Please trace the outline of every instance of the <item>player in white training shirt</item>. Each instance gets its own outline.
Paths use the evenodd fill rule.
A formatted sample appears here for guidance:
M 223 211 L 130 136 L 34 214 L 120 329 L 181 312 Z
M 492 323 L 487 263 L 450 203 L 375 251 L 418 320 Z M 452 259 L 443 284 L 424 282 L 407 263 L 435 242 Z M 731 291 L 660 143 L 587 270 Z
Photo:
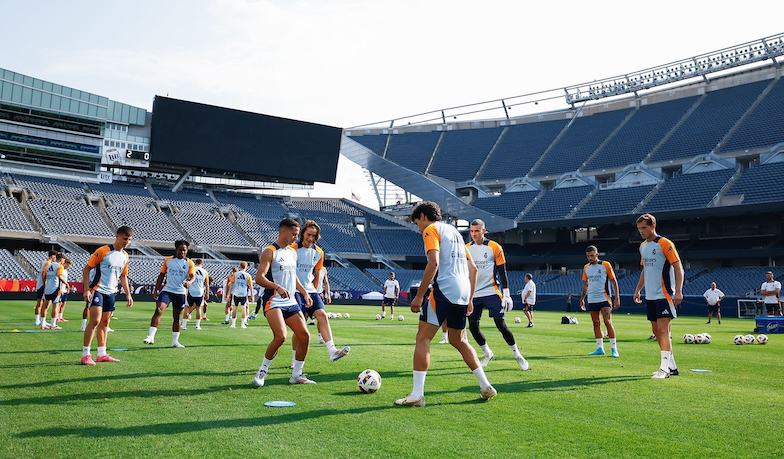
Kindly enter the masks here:
M 194 279 L 194 271 L 195 267 L 193 261 L 187 257 L 189 242 L 185 240 L 178 240 L 174 242 L 176 254 L 165 259 L 153 291 L 153 296 L 156 300 L 156 309 L 152 317 L 148 336 L 143 341 L 147 344 L 154 344 L 155 336 L 163 313 L 171 302 L 173 319 L 172 332 L 172 347 L 181 348 L 186 347 L 179 342 L 180 330 L 180 316 L 187 302 L 186 294 Z M 162 286 L 165 277 L 166 283 Z
M 617 280 L 611 264 L 598 258 L 598 250 L 595 246 L 591 245 L 586 248 L 588 263 L 584 266 L 582 275 L 583 285 L 580 302 L 581 309 L 586 311 L 586 297 L 592 320 L 597 349 L 588 355 L 605 355 L 603 340 L 603 333 L 601 328 L 600 313 L 606 327 L 611 347 L 611 357 L 618 357 L 616 334 L 611 316 L 612 309 L 618 309 L 620 305 L 619 289 Z M 609 290 L 610 283 L 612 283 L 612 290 L 615 296 L 612 300 Z
M 193 260 L 194 264 L 194 280 L 188 289 L 186 306 L 182 323 L 181 330 L 186 330 L 188 321 L 190 320 L 192 312 L 196 310 L 196 330 L 201 330 L 200 324 L 202 319 L 202 313 L 201 309 L 203 304 L 209 299 L 210 292 L 209 287 L 210 279 L 209 274 L 203 266 L 205 262 L 200 258 Z
M 381 317 L 385 319 L 385 307 L 389 305 L 390 309 L 391 320 L 395 320 L 394 307 L 396 305 L 400 292 L 400 287 L 398 282 L 395 278 L 395 272 L 389 272 L 389 279 L 385 281 L 383 288 L 382 311 Z
M 725 296 L 723 292 L 716 287 L 716 283 L 712 282 L 709 289 L 705 292 L 703 296 L 706 300 L 709 312 L 708 313 L 708 320 L 707 324 L 711 324 L 712 315 L 715 311 L 718 321 L 718 324 L 721 324 L 720 302 Z

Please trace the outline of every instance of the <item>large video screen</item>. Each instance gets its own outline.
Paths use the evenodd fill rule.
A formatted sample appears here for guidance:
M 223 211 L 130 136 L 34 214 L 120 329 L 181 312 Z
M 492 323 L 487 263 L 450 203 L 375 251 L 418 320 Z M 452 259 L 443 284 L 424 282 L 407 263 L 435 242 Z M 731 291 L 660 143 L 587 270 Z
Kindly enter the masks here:
M 154 102 L 151 126 L 151 165 L 159 164 L 168 166 L 201 169 L 211 173 L 227 173 L 237 178 L 277 181 L 287 183 L 335 182 L 342 130 L 334 127 L 179 100 L 156 95 Z

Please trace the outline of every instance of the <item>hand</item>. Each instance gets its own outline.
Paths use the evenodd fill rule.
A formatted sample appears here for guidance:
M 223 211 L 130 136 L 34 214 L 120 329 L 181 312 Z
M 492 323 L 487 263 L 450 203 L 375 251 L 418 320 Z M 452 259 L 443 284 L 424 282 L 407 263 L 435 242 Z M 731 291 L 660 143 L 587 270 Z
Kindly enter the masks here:
M 642 303 L 642 301 L 640 297 L 640 293 L 639 291 L 635 291 L 634 295 L 633 300 L 635 303 L 640 304 Z
M 473 312 L 474 308 L 473 303 L 473 297 L 469 298 L 469 301 L 467 306 L 466 317 L 470 316 Z
M 281 286 L 278 286 L 276 289 L 276 293 L 278 293 L 279 294 L 281 298 L 286 299 L 290 297 L 289 293 L 286 289 Z
M 127 308 L 131 308 L 132 307 L 134 302 L 132 297 L 129 295 L 127 298 L 127 302 L 126 306 Z
M 411 307 L 410 308 L 413 313 L 420 313 L 422 308 L 423 298 L 418 296 L 415 296 L 411 303 Z
M 87 304 L 91 303 L 92 295 L 92 291 L 88 289 L 84 291 L 83 296 L 84 299 Z
M 513 309 L 513 301 L 512 299 L 508 288 L 504 288 L 503 291 L 502 306 L 505 312 L 508 312 Z
M 304 295 L 305 303 L 307 307 L 311 307 L 313 303 L 310 294 L 306 294 Z
M 580 302 L 580 306 L 581 310 L 585 311 L 586 309 L 584 299 L 581 299 Z
M 620 305 L 620 300 L 618 296 L 617 295 L 614 299 L 613 303 L 613 307 L 615 310 L 619 309 Z
M 682 292 L 676 292 L 673 297 L 673 302 L 675 306 L 679 306 L 681 303 L 683 299 L 683 297 Z
M 331 304 L 332 302 L 332 300 L 331 295 L 327 294 L 326 293 L 324 300 L 326 304 Z

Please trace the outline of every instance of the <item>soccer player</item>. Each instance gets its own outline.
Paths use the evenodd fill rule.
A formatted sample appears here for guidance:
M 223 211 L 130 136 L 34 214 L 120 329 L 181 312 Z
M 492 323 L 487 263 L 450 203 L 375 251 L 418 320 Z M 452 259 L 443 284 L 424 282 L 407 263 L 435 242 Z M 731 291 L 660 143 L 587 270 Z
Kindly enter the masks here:
M 45 320 L 49 308 L 55 299 L 59 296 L 61 287 L 65 283 L 67 286 L 67 281 L 63 275 L 64 265 L 63 267 L 64 254 L 58 253 L 55 257 L 55 261 L 48 264 L 46 270 L 45 276 L 44 293 L 41 309 L 41 329 L 59 330 L 63 328 L 56 324 L 57 312 L 57 308 L 53 306 L 51 321 L 47 328 Z
M 760 292 L 763 296 L 768 316 L 775 316 L 777 312 L 781 315 L 780 305 L 778 297 L 781 290 L 781 285 L 779 281 L 776 281 L 772 272 L 768 271 L 766 274 L 766 281 L 762 284 Z
M 132 230 L 127 226 L 122 226 L 117 229 L 116 238 L 113 244 L 100 247 L 95 251 L 82 271 L 84 290 L 84 299 L 90 306 L 89 321 L 84 330 L 82 365 L 94 365 L 98 362 L 119 362 L 106 353 L 107 336 L 109 323 L 115 307 L 115 295 L 119 282 L 127 296 L 127 308 L 132 307 L 133 301 L 132 294 L 127 277 L 129 257 L 124 249 L 130 244 L 133 234 Z M 90 347 L 93 339 L 97 333 L 98 355 L 96 361 L 92 359 Z M 92 283 L 89 276 L 92 269 L 95 269 Z
M 286 325 L 297 336 L 298 344 L 292 375 L 288 381 L 292 384 L 315 384 L 315 382 L 305 377 L 302 373 L 305 359 L 309 350 L 310 336 L 301 308 L 294 296 L 295 292 L 302 293 L 306 307 L 312 306 L 312 299 L 297 277 L 297 252 L 289 246 L 297 240 L 300 228 L 298 222 L 290 218 L 284 218 L 279 225 L 279 233 L 276 242 L 266 247 L 261 254 L 255 282 L 265 288 L 263 300 L 265 316 L 273 333 L 273 338 L 265 352 L 263 362 L 254 378 L 254 383 L 258 386 L 263 386 L 271 363 L 286 340 Z
M 60 290 L 58 295 L 53 302 L 53 314 L 56 313 L 56 322 L 67 322 L 67 319 L 63 319 L 64 310 L 67 300 L 70 284 L 68 283 L 69 273 L 68 271 L 72 264 L 72 260 L 66 257 L 63 261 L 63 269 L 62 274 L 65 282 L 60 284 Z
M 474 219 L 470 225 L 470 234 L 472 241 L 466 245 L 467 249 L 477 268 L 477 274 L 476 287 L 473 298 L 473 311 L 468 319 L 470 332 L 483 351 L 483 355 L 480 360 L 481 366 L 486 367 L 490 360 L 494 359 L 494 354 L 487 343 L 485 336 L 480 329 L 479 324 L 483 310 L 487 309 L 497 328 L 513 352 L 513 356 L 522 370 L 529 370 L 529 364 L 519 351 L 514 336 L 505 321 L 505 312 L 512 309 L 513 303 L 509 289 L 505 256 L 502 248 L 497 242 L 485 239 L 486 230 L 484 222 L 480 219 Z
M 524 307 L 524 312 L 529 322 L 527 328 L 534 328 L 533 317 L 534 306 L 536 302 L 536 286 L 532 279 L 532 275 L 528 273 L 525 275 L 526 283 L 521 294 L 522 300 Z
M 642 270 L 633 298 L 635 303 L 642 303 L 640 292 L 645 286 L 646 294 L 647 318 L 651 323 L 661 350 L 661 361 L 659 370 L 653 373 L 653 379 L 662 379 L 680 374 L 673 356 L 670 330 L 671 320 L 677 317 L 676 307 L 682 302 L 683 296 L 682 291 L 684 272 L 680 259 L 674 244 L 669 239 L 659 236 L 656 231 L 656 218 L 647 212 L 636 220 L 638 232 L 643 239 L 640 248 Z
M 163 313 L 171 302 L 173 322 L 172 329 L 172 348 L 185 348 L 179 341 L 180 329 L 180 317 L 186 303 L 186 293 L 194 281 L 195 266 L 192 260 L 187 257 L 189 242 L 185 240 L 178 240 L 174 243 L 176 252 L 174 256 L 167 257 L 164 261 L 153 291 L 153 296 L 156 300 L 156 308 L 152 318 L 148 336 L 142 341 L 147 344 L 154 344 L 155 336 Z M 165 277 L 166 283 L 162 284 Z
M 229 324 L 231 317 L 231 306 L 233 303 L 233 299 L 230 292 L 228 288 L 228 284 L 233 275 L 238 271 L 238 267 L 233 267 L 231 272 L 224 281 L 223 288 L 223 301 L 225 304 L 225 319 L 221 324 Z
M 463 359 L 479 381 L 481 398 L 487 400 L 496 396 L 497 392 L 489 382 L 473 348 L 464 338 L 466 318 L 473 310 L 473 295 L 476 284 L 477 270 L 460 234 L 453 226 L 443 223 L 439 206 L 435 202 L 425 201 L 416 206 L 411 215 L 411 220 L 423 235 L 424 246 L 428 261 L 420 285 L 426 286 L 433 282 L 433 286 L 428 307 L 423 308 L 424 296 L 428 289 L 419 288 L 416 295 L 411 302 L 411 312 L 421 313 L 418 328 L 413 363 L 413 391 L 407 396 L 394 402 L 399 405 L 425 407 L 424 386 L 430 360 L 430 344 L 442 323 L 446 322 L 450 344 L 459 351 Z
M 187 298 L 187 303 L 182 323 L 181 330 L 187 330 L 187 323 L 190 318 L 193 311 L 196 310 L 196 330 L 201 330 L 200 324 L 202 319 L 201 308 L 202 304 L 206 302 L 210 295 L 209 286 L 210 279 L 208 273 L 203 266 L 204 262 L 201 258 L 194 259 L 194 281 L 188 289 Z
M 721 324 L 720 303 L 723 299 L 725 295 L 722 291 L 716 288 L 717 287 L 715 282 L 712 282 L 709 289 L 705 292 L 703 296 L 706 300 L 709 312 L 708 313 L 708 319 L 707 324 L 711 323 L 712 315 L 715 311 L 718 321 L 718 324 Z
M 321 339 L 325 342 L 330 361 L 335 362 L 344 357 L 350 352 L 350 347 L 346 346 L 338 350 L 333 341 L 330 323 L 325 311 L 322 299 L 318 293 L 318 286 L 313 283 L 318 282 L 314 273 L 320 273 L 323 267 L 324 253 L 322 249 L 316 245 L 320 238 L 320 227 L 316 222 L 309 220 L 302 226 L 299 236 L 299 241 L 292 244 L 291 248 L 297 252 L 297 277 L 311 299 L 311 305 L 306 307 L 303 294 L 296 292 L 295 297 L 302 310 L 303 316 L 315 318 Z M 293 364 L 296 359 L 296 351 L 298 347 L 298 339 L 296 335 L 292 338 Z
M 36 292 L 35 321 L 35 326 L 48 326 L 48 324 L 44 325 L 46 321 L 45 315 L 41 316 L 41 307 L 43 303 L 43 299 L 45 287 L 46 274 L 46 270 L 49 264 L 55 261 L 58 251 L 54 250 L 49 250 L 47 258 L 39 271 L 36 282 Z
M 601 326 L 600 313 L 605 325 L 610 343 L 612 357 L 619 357 L 617 346 L 616 335 L 611 316 L 613 308 L 617 310 L 620 304 L 618 283 L 611 264 L 598 258 L 598 250 L 595 246 L 591 245 L 586 248 L 586 256 L 589 262 L 584 266 L 582 275 L 583 285 L 580 301 L 580 307 L 584 312 L 586 308 L 586 297 L 593 324 L 594 334 L 596 341 L 597 349 L 588 355 L 605 355 L 603 337 L 603 332 Z M 607 288 L 611 282 L 614 295 L 612 300 Z
M 391 321 L 395 319 L 394 308 L 400 293 L 400 287 L 398 282 L 395 278 L 395 272 L 389 272 L 389 279 L 385 281 L 383 289 L 384 289 L 382 304 L 382 313 L 381 317 L 385 319 L 385 307 L 390 306 Z
M 254 302 L 253 282 L 249 273 L 247 273 L 247 262 L 242 261 L 238 271 L 231 274 L 228 279 L 226 288 L 230 295 L 231 300 L 230 305 L 231 323 L 230 328 L 236 328 L 237 309 L 238 305 L 242 307 L 241 320 L 241 328 L 247 328 L 248 312 L 249 312 L 248 297 L 250 297 L 250 302 Z

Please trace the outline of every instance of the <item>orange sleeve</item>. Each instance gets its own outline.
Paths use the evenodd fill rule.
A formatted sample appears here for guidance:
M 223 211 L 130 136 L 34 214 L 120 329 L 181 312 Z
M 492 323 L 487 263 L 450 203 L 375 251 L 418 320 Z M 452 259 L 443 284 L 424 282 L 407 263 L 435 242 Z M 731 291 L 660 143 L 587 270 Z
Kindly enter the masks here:
M 431 250 L 436 250 L 440 251 L 440 241 L 441 235 L 433 224 L 427 227 L 423 233 L 423 239 L 425 247 L 425 252 L 427 253 Z
M 612 266 L 609 262 L 603 260 L 603 264 L 607 272 L 607 276 L 609 280 L 615 279 L 615 275 Z
M 502 265 L 506 263 L 505 256 L 502 247 L 497 243 L 493 241 L 490 241 L 489 244 L 493 251 L 495 259 L 495 264 L 498 266 Z
M 586 274 L 586 269 L 588 265 L 587 263 L 586 265 L 584 265 L 582 273 L 582 279 L 584 282 L 588 280 L 587 273 Z
M 234 283 L 235 281 L 235 273 L 231 273 L 233 274 L 230 274 L 227 280 L 227 283 Z
M 659 243 L 667 260 L 671 264 L 680 261 L 680 259 L 676 249 L 674 245 L 671 240 L 664 238 L 659 239 Z
M 167 271 L 167 262 L 173 258 L 172 256 L 168 257 L 164 260 L 163 265 L 161 271 L 161 273 L 166 273 Z
M 644 266 L 644 261 L 642 257 L 642 256 L 641 254 L 640 261 L 640 266 Z M 644 242 L 640 244 L 640 249 L 642 246 L 642 245 L 646 242 Z
M 196 273 L 195 272 L 195 266 L 192 260 L 190 259 L 188 259 L 189 265 L 188 275 Z
M 319 261 L 316 264 L 314 268 L 314 274 L 318 274 L 323 267 L 323 264 L 325 256 L 323 251 L 320 247 L 316 247 L 317 250 L 320 255 Z
M 63 271 L 64 269 L 62 264 L 60 264 L 57 271 L 57 276 L 59 276 L 63 274 Z
M 123 253 L 126 257 L 126 263 L 121 275 L 126 275 L 127 277 L 128 273 L 129 259 L 128 255 L 124 250 Z
M 102 246 L 95 251 L 86 264 L 91 268 L 96 268 L 110 250 L 108 246 Z

